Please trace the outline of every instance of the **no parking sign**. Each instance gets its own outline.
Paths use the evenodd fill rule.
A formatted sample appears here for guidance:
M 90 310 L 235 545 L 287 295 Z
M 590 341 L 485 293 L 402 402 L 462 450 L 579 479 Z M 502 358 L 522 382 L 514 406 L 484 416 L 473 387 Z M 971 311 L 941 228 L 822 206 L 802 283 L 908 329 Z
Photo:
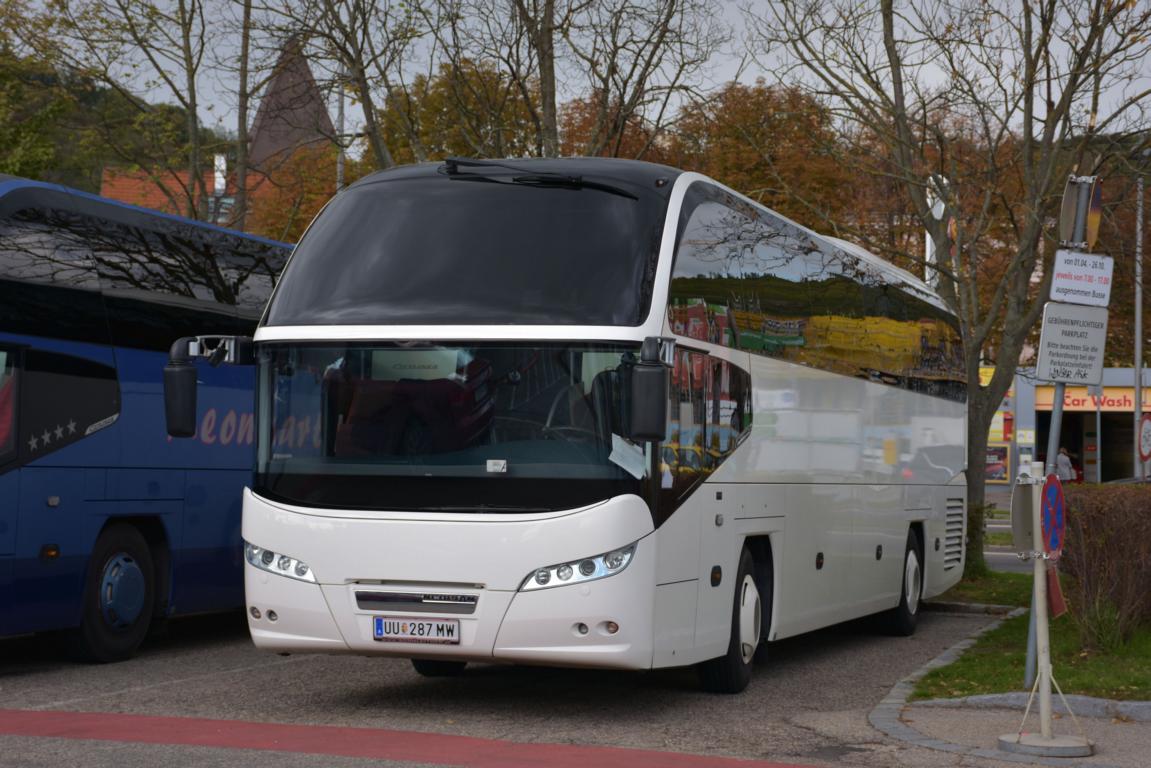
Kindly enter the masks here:
M 1044 550 L 1047 554 L 1057 556 L 1061 552 L 1064 539 L 1065 523 L 1065 500 L 1061 482 L 1056 474 L 1048 474 L 1042 490 L 1041 509 L 1041 518 Z

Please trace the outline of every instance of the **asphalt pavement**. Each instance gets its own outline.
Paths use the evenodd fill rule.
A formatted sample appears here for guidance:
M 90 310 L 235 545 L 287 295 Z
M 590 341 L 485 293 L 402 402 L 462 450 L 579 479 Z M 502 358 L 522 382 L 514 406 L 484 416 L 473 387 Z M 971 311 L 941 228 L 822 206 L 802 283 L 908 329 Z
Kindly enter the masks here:
M 713 766 L 849 766 L 864 768 L 941 764 L 931 751 L 886 738 L 868 724 L 868 715 L 896 683 L 966 635 L 991 621 L 989 616 L 925 613 L 916 636 L 898 639 L 877 633 L 867 622 L 855 622 L 773 644 L 745 694 L 723 697 L 701 692 L 692 669 L 632 673 L 472 664 L 460 678 L 424 679 L 405 660 L 317 655 L 274 656 L 253 649 L 240 615 L 173 621 L 168 639 L 148 644 L 138 658 L 121 664 L 89 666 L 66 661 L 42 638 L 0 642 L 0 766 L 46 766 L 225 765 L 250 759 L 273 760 L 278 768 L 327 765 L 607 766 L 709 768 Z
M 924 611 L 916 636 L 896 639 L 876 633 L 865 620 L 774 643 L 744 695 L 716 696 L 700 692 L 691 669 L 628 673 L 472 664 L 459 679 L 421 679 L 404 660 L 317 655 L 273 656 L 253 649 L 241 614 L 172 621 L 168 636 L 151 640 L 137 659 L 114 665 L 82 665 L 65 660 L 50 636 L 0 641 L 0 766 L 221 766 L 266 760 L 279 768 L 468 766 L 479 768 L 514 766 L 625 768 L 880 768 L 913 767 L 998 768 L 1017 764 L 1131 768 L 1151 766 L 1151 703 L 1132 705 L 1072 699 L 1079 718 L 1061 715 L 1054 726 L 1057 734 L 1084 733 L 1098 745 L 1095 756 L 1073 760 L 1012 755 L 996 751 L 998 736 L 1020 731 L 1026 695 L 909 703 L 906 699 L 917 676 L 948 661 L 1001 617 L 989 614 Z M 1023 730 L 1039 729 L 1033 713 Z

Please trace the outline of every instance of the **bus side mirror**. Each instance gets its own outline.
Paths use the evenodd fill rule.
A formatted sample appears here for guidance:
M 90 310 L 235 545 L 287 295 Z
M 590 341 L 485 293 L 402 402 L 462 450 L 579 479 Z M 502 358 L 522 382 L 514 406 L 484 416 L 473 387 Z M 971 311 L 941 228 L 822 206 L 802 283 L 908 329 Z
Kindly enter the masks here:
M 667 409 L 669 378 L 669 368 L 661 359 L 661 339 L 653 336 L 644 340 L 640 360 L 631 371 L 631 413 L 630 436 L 633 441 L 661 441 L 665 439 L 667 427 Z
M 165 416 L 167 432 L 171 437 L 193 437 L 196 430 L 197 400 L 197 374 L 189 353 L 189 344 L 195 339 L 189 338 L 180 338 L 174 343 L 170 352 L 170 358 L 163 371 Z

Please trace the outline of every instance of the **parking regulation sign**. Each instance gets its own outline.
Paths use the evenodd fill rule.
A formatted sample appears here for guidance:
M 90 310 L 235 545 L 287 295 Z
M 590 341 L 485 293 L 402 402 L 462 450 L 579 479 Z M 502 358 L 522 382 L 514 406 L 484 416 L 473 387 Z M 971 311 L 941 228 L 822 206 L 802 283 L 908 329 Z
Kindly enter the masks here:
M 1044 309 L 1036 373 L 1036 377 L 1041 380 L 1086 385 L 1101 382 L 1108 320 L 1107 308 L 1048 302 Z
M 1049 474 L 1043 487 L 1041 501 L 1041 517 L 1044 551 L 1048 554 L 1058 555 L 1061 551 L 1064 539 L 1065 525 L 1065 500 L 1061 482 L 1056 474 Z
M 1145 462 L 1151 461 L 1151 413 L 1143 413 L 1140 421 L 1139 442 L 1139 451 L 1141 460 Z

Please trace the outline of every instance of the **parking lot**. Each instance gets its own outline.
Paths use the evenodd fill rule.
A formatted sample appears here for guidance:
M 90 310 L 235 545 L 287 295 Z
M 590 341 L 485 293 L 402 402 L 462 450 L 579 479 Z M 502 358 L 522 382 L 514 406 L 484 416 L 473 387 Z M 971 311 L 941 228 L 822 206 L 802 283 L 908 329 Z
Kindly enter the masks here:
M 417 675 L 406 660 L 312 655 L 282 657 L 257 652 L 249 642 L 243 615 L 231 614 L 171 622 L 165 636 L 151 640 L 137 659 L 115 665 L 89 666 L 66 660 L 59 645 L 41 637 L 0 641 L 0 725 L 0 764 L 21 766 L 94 765 L 231 765 L 249 755 L 236 749 L 275 749 L 278 766 L 363 765 L 368 754 L 390 765 L 491 764 L 566 765 L 556 745 L 619 747 L 692 755 L 746 758 L 769 764 L 887 766 L 934 763 L 911 758 L 908 745 L 891 742 L 867 725 L 867 714 L 900 679 L 988 620 L 984 617 L 926 613 L 914 638 L 894 638 L 877 634 L 863 621 L 776 643 L 743 696 L 717 696 L 699 692 L 692 670 L 625 673 L 472 664 L 460 678 L 426 679 Z M 252 731 L 244 742 L 217 721 L 298 726 L 306 728 Z M 28 711 L 97 713 L 78 733 L 79 718 L 47 720 L 46 714 L 24 715 Z M 515 747 L 517 758 L 485 763 L 482 752 L 493 744 Z M 371 732 L 306 729 L 307 725 L 386 730 L 386 740 L 371 742 Z M 671 765 L 667 756 L 645 764 L 638 753 L 630 765 Z M 139 716 L 180 719 L 150 720 Z

